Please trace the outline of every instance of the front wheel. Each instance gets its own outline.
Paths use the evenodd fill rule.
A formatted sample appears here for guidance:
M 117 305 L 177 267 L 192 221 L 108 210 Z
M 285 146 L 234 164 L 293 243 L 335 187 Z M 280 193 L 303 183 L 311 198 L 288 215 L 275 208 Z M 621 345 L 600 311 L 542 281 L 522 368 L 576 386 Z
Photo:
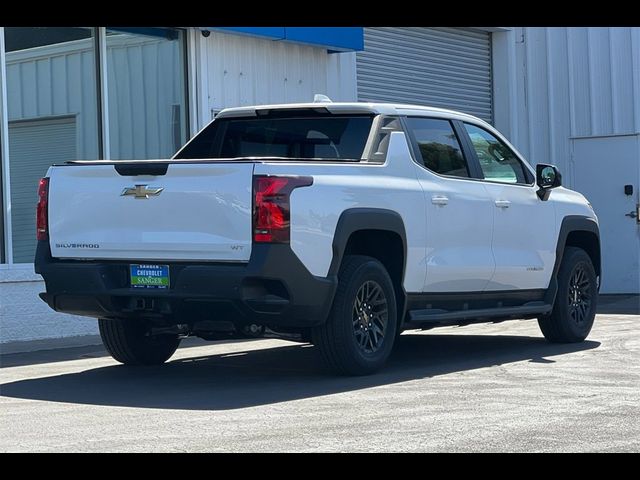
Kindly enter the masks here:
M 542 332 L 546 339 L 554 343 L 573 343 L 583 341 L 588 335 L 592 327 L 596 312 L 598 291 L 597 293 L 596 274 L 591 259 L 585 251 L 576 247 L 566 247 L 558 274 L 558 290 L 552 312 L 537 319 Z
M 313 343 L 318 346 L 325 361 L 332 370 L 344 375 L 363 375 L 370 374 L 382 368 L 390 354 L 393 347 L 397 325 L 396 301 L 392 282 L 384 266 L 377 260 L 371 257 L 354 255 L 345 257 L 339 273 L 339 283 L 329 317 L 325 323 L 312 330 Z
M 143 322 L 133 319 L 99 319 L 99 329 L 102 341 L 106 349 L 115 360 L 126 365 L 155 365 L 162 364 L 171 357 L 179 346 L 180 338 L 175 334 L 149 335 L 148 329 Z

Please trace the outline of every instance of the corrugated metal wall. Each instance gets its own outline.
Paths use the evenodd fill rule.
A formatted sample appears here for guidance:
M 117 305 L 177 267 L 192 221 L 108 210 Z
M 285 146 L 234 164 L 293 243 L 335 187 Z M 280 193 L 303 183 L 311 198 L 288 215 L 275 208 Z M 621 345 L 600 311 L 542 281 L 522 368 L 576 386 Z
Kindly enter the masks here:
M 516 95 L 517 133 L 511 141 L 534 163 L 556 163 L 564 172 L 570 172 L 570 138 L 575 137 L 630 134 L 640 132 L 640 29 L 630 27 L 602 28 L 586 27 L 530 27 L 516 29 L 516 68 L 517 88 Z M 570 174 L 566 182 L 572 186 L 572 179 Z
M 367 27 L 364 31 L 365 50 L 357 54 L 358 97 L 362 101 L 377 101 L 416 104 L 455 109 L 472 114 L 491 122 L 492 116 L 491 39 L 490 33 L 467 28 Z
M 327 94 L 335 101 L 354 101 L 356 96 L 355 77 L 355 53 L 336 53 L 330 54 L 323 48 L 300 45 L 245 36 L 212 32 L 211 37 L 201 40 L 202 52 L 201 57 L 203 72 L 207 79 L 205 85 L 209 109 L 217 110 L 227 107 L 257 104 L 303 102 L 312 101 L 315 93 Z

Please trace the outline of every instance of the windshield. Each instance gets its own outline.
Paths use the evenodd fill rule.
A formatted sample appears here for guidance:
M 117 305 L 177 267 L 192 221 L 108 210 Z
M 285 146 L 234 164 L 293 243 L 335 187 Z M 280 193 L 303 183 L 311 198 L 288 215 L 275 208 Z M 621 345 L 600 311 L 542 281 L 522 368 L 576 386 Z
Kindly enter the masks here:
M 272 117 L 222 118 L 211 123 L 180 151 L 175 155 L 175 159 L 197 159 L 251 157 L 277 157 L 310 159 L 314 158 L 356 160 L 361 160 L 374 116 L 352 115 L 294 116 L 283 118 Z

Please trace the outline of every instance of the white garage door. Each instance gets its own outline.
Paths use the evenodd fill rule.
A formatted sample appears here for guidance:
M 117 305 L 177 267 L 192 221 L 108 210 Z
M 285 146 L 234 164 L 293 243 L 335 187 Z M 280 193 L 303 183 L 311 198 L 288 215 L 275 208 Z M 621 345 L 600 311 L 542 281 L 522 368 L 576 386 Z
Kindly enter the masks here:
M 358 96 L 360 101 L 375 101 L 409 103 L 454 109 L 472 114 L 490 122 L 492 118 L 491 39 L 490 33 L 478 30 L 462 28 L 374 27 L 364 29 L 365 50 L 357 53 L 357 74 Z

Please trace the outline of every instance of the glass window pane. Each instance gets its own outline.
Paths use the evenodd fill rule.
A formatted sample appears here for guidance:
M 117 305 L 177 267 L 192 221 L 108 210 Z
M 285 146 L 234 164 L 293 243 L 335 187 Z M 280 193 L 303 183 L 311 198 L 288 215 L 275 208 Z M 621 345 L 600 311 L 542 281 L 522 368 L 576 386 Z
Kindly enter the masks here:
M 148 28 L 107 29 L 107 70 L 110 159 L 141 159 L 170 158 L 185 142 L 187 137 L 184 41 L 184 32 L 172 29 Z
M 4 224 L 5 214 L 6 214 L 4 206 L 4 199 L 2 171 L 1 165 L 3 160 L 2 149 L 2 139 L 0 134 L 0 263 L 5 263 L 5 252 L 4 235 L 5 237 Z M 1 85 L 2 80 L 1 78 L 0 83 Z
M 229 158 L 254 156 L 261 157 L 312 158 L 337 159 L 361 159 L 373 120 L 373 116 L 345 116 L 337 115 L 313 117 L 302 117 L 293 115 L 286 118 L 266 118 L 220 119 L 213 122 L 196 137 L 175 157 L 192 159 L 205 158 Z
M 507 183 L 529 183 L 522 164 L 512 151 L 502 142 L 489 132 L 476 126 L 465 123 L 465 127 L 470 137 L 475 150 L 485 179 L 498 182 Z
M 96 72 L 93 31 L 89 28 L 47 27 L 5 27 L 7 104 L 9 123 L 9 151 L 13 258 L 15 263 L 29 263 L 33 261 L 35 246 L 35 210 L 38 181 L 52 164 L 78 159 L 97 159 L 99 150 L 98 107 L 96 91 Z
M 424 165 L 431 171 L 444 175 L 463 177 L 469 177 L 468 167 L 456 135 L 450 122 L 446 120 L 411 117 L 407 119 L 408 126 L 416 139 Z

